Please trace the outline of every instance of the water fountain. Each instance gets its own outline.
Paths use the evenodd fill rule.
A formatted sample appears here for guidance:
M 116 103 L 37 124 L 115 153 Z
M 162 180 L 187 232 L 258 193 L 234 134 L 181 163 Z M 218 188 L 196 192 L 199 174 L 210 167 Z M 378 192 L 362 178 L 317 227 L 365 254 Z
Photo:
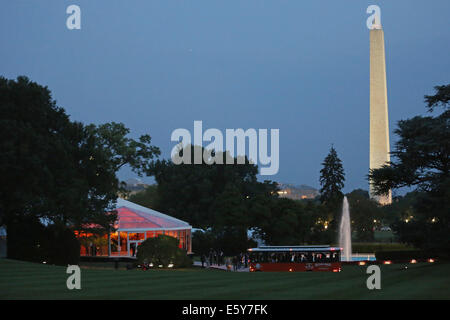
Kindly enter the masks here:
M 343 203 L 342 213 L 341 218 L 339 230 L 339 245 L 343 250 L 341 253 L 341 261 L 352 261 L 352 255 L 351 232 L 351 222 L 350 217 L 349 206 L 348 201 L 346 196 L 344 196 Z

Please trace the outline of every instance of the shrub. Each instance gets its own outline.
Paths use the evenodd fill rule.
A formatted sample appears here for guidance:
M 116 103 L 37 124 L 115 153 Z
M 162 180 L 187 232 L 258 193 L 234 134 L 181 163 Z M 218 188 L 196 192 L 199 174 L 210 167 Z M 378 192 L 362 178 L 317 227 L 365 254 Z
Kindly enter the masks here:
M 41 262 L 45 261 L 50 264 L 62 265 L 73 264 L 78 264 L 80 248 L 79 243 L 74 234 L 71 230 L 65 227 L 54 225 L 45 226 L 33 217 L 29 218 L 27 217 L 9 224 L 7 230 L 8 234 L 7 243 L 8 257 L 14 259 L 36 262 Z
M 80 245 L 72 230 L 54 225 L 46 227 L 44 235 L 45 238 L 42 245 L 43 257 L 48 263 L 58 265 L 67 265 L 69 264 L 74 265 L 79 263 L 80 253 Z
M 137 251 L 137 261 L 141 264 L 149 264 L 151 263 L 155 266 L 163 265 L 163 267 L 167 267 L 172 264 L 177 268 L 190 266 L 192 263 L 185 250 L 178 248 L 179 241 L 176 238 L 164 235 L 159 236 L 154 238 L 149 238 L 142 242 Z
M 42 262 L 44 258 L 43 256 L 42 243 L 42 236 L 45 232 L 45 228 L 36 217 L 22 217 L 9 222 L 7 226 L 7 254 L 8 258 L 26 261 L 38 262 Z

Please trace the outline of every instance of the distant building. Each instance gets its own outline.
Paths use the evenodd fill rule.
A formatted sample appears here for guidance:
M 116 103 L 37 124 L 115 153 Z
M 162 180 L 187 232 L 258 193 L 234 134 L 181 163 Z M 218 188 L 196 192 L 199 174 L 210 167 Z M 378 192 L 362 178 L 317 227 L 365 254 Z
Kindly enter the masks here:
M 279 186 L 280 191 L 278 191 L 279 197 L 284 198 L 292 199 L 293 200 L 312 199 L 316 198 L 320 194 L 318 190 L 312 187 L 305 185 L 298 185 L 283 183 L 278 183 L 278 188 Z
M 124 198 L 126 199 L 130 196 L 140 192 L 144 191 L 149 185 L 141 181 L 141 180 L 137 178 L 133 178 L 126 181 L 125 182 L 125 187 L 126 193 L 120 193 L 119 196 Z

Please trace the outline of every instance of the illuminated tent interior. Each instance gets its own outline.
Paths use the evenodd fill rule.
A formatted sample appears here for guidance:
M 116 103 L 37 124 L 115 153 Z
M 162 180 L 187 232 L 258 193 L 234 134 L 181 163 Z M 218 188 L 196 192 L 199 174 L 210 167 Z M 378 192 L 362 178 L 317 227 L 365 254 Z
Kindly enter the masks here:
M 179 247 L 191 252 L 191 227 L 188 223 L 151 209 L 144 207 L 120 198 L 117 201 L 116 209 L 118 218 L 114 226 L 115 231 L 108 235 L 98 236 L 88 232 L 77 232 L 76 234 L 81 244 L 80 254 L 83 256 L 126 256 L 131 257 L 135 256 L 139 245 L 148 238 L 156 237 L 162 234 L 174 237 L 179 240 Z

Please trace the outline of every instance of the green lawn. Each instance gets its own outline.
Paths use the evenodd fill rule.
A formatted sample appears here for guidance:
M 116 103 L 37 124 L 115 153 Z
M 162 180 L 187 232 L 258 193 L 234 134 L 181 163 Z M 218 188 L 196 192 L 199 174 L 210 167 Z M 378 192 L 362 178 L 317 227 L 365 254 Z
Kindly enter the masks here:
M 62 267 L 0 259 L 0 299 L 450 299 L 450 263 L 421 264 L 411 265 L 406 271 L 399 265 L 382 265 L 381 290 L 367 290 L 366 285 L 366 268 L 361 266 L 344 266 L 342 273 L 236 273 L 204 269 L 133 271 L 104 269 L 81 269 L 81 290 L 67 290 L 66 285 L 67 275 Z

